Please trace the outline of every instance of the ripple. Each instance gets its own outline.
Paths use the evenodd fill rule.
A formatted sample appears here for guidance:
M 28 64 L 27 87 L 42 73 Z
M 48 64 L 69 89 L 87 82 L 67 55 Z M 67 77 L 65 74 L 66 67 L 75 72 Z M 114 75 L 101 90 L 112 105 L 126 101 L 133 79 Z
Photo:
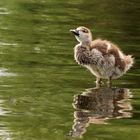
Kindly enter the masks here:
M 0 15 L 5 15 L 10 14 L 10 13 L 7 8 L 5 8 L 1 7 L 0 10 Z
M 16 46 L 18 44 L 16 43 L 12 43 L 0 42 L 0 45 L 7 46 Z
M 9 70 L 5 68 L 0 68 L 0 76 L 18 76 L 16 74 L 7 72 Z

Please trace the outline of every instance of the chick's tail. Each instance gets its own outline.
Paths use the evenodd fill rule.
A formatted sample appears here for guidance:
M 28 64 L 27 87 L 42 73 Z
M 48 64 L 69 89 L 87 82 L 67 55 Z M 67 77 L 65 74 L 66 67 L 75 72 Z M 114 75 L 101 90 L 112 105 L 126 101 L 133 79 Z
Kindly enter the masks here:
M 125 68 L 125 71 L 129 70 L 133 65 L 134 63 L 134 57 L 133 59 L 132 55 L 127 55 L 126 57 L 125 55 L 125 59 L 124 57 L 126 66 Z

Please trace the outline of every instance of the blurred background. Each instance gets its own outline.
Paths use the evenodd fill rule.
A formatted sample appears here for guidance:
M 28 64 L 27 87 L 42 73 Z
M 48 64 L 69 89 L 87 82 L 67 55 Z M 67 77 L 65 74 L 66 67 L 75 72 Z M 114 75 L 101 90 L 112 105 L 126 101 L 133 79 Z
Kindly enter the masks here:
M 133 97 L 130 102 L 133 110 L 131 108 L 131 117 L 123 119 L 111 119 L 109 125 L 101 124 L 90 124 L 86 132 L 83 137 L 84 140 L 133 140 L 131 139 L 140 140 L 140 85 L 139 87 L 140 79 L 140 57 L 139 55 L 140 51 L 139 47 L 140 43 L 140 4 L 139 0 L 121 0 L 117 1 L 109 0 L 93 0 L 89 1 L 85 0 L 0 0 L 0 140 L 61 140 L 66 139 L 69 132 L 72 128 L 75 110 L 72 105 L 74 99 L 74 95 L 80 94 L 87 88 L 91 88 L 95 87 L 95 77 L 87 70 L 77 65 L 73 58 L 73 48 L 77 42 L 68 30 L 81 26 L 85 26 L 91 29 L 93 35 L 93 39 L 98 38 L 104 38 L 110 40 L 119 45 L 122 50 L 127 54 L 132 54 L 135 58 L 135 65 L 129 72 L 119 79 L 114 81 L 114 85 L 119 88 L 128 88 L 133 95 Z

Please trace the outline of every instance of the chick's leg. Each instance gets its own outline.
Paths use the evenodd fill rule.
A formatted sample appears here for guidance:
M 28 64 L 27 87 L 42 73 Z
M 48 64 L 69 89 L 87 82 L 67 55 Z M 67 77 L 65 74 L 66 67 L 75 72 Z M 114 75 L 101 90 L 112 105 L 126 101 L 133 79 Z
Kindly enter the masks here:
M 101 87 L 102 83 L 102 79 L 98 77 L 96 77 L 96 87 Z
M 108 87 L 112 87 L 112 78 L 110 76 L 107 83 Z

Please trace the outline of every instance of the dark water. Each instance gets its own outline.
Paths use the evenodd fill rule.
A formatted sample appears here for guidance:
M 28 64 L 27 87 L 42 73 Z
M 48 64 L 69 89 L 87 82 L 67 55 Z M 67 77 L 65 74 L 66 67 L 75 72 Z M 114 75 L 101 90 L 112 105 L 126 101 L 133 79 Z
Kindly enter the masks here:
M 54 140 L 77 139 L 82 138 L 88 140 L 140 140 L 140 73 L 139 65 L 140 61 L 139 53 L 140 35 L 140 4 L 139 0 L 121 0 L 117 1 L 107 0 L 94 0 L 90 1 L 84 0 L 60 0 L 1 0 L 0 3 L 0 140 Z M 94 90 L 95 84 L 95 77 L 91 75 L 89 71 L 77 65 L 73 58 L 73 46 L 77 43 L 74 38 L 69 32 L 69 29 L 74 28 L 81 25 L 86 26 L 92 30 L 94 38 L 101 37 L 117 43 L 126 54 L 132 54 L 135 58 L 135 65 L 126 75 L 114 81 L 115 88 L 111 89 L 104 88 L 98 91 Z

